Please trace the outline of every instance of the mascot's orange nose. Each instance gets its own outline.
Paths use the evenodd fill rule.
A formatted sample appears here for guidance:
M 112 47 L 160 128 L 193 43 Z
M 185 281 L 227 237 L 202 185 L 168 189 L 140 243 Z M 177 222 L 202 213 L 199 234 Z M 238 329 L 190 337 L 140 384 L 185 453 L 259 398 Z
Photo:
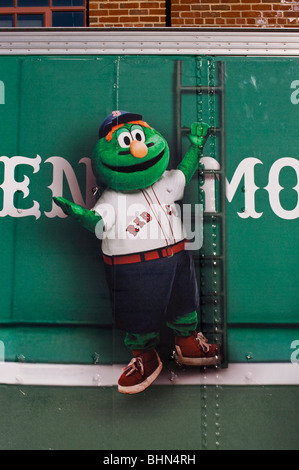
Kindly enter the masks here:
M 148 151 L 148 149 L 144 142 L 133 140 L 130 145 L 130 151 L 132 155 L 136 158 L 143 158 L 147 155 Z

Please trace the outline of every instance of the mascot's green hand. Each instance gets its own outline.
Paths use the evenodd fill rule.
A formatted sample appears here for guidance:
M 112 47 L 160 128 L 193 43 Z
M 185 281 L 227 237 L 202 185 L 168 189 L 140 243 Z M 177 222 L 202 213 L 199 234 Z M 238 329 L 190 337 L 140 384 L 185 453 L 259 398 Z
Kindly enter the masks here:
M 66 215 L 69 215 L 74 217 L 75 218 L 79 217 L 83 212 L 83 207 L 71 202 L 66 199 L 62 197 L 53 197 L 54 202 L 61 208 Z
M 189 135 L 188 136 L 191 142 L 198 147 L 203 147 L 209 135 L 208 130 L 209 132 L 209 125 L 205 123 L 201 122 L 196 122 L 191 125 L 191 134 Z
M 53 197 L 54 202 L 62 209 L 65 214 L 71 216 L 76 220 L 85 228 L 89 230 L 95 234 L 96 226 L 97 226 L 97 231 L 103 229 L 103 225 L 101 216 L 97 214 L 93 211 L 85 208 L 81 206 L 69 201 L 62 197 Z M 102 224 L 97 225 L 99 222 Z
M 198 168 L 200 159 L 202 155 L 202 150 L 205 143 L 208 138 L 209 134 L 209 125 L 205 123 L 201 122 L 196 122 L 191 125 L 191 134 L 188 136 L 193 145 L 188 150 L 180 164 L 178 165 L 178 169 L 184 173 L 186 181 L 186 184 L 188 184 L 192 178 L 194 174 Z

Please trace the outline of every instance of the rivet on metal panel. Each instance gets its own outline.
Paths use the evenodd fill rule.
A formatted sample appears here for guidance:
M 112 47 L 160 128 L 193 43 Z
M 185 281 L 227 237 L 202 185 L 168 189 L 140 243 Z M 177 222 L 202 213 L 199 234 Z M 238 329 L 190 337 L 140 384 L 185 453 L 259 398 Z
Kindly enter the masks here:
M 16 361 L 19 362 L 25 362 L 26 359 L 24 355 L 22 354 L 18 354 L 16 357 Z
M 178 380 L 178 376 L 174 371 L 170 371 L 169 380 L 170 381 L 173 383 Z
M 100 374 L 95 374 L 93 378 L 93 382 L 96 386 L 100 386 L 102 382 L 102 380 Z
M 93 352 L 95 353 L 92 355 L 93 364 L 98 364 L 100 360 L 100 356 L 97 352 Z
M 208 397 L 208 388 L 206 383 L 207 379 L 206 371 L 207 367 L 203 367 L 203 382 L 204 384 L 202 390 L 202 398 L 201 402 L 202 412 L 202 449 L 207 451 L 208 447 L 208 411 L 209 404 Z

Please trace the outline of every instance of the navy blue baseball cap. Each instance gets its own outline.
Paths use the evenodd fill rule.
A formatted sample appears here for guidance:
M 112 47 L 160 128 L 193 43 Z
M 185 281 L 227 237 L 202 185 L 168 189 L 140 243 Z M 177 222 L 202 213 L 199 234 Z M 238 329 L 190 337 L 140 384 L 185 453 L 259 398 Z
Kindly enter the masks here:
M 127 123 L 131 121 L 140 120 L 142 120 L 142 115 L 128 112 L 126 111 L 113 111 L 103 122 L 100 127 L 99 132 L 99 138 L 105 137 L 115 125 Z

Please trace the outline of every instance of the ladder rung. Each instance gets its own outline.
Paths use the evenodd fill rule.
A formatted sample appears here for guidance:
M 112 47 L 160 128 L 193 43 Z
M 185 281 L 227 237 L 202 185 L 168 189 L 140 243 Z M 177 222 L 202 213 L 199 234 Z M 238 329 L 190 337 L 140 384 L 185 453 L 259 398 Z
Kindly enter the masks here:
M 223 217 L 223 213 L 220 211 L 218 212 L 203 212 L 203 217 L 221 217 L 219 218 Z
M 218 93 L 223 91 L 223 88 L 220 86 L 209 86 L 205 85 L 201 86 L 200 85 L 198 86 L 179 86 L 177 89 L 177 91 L 182 92 L 188 92 L 192 93 L 195 92 L 195 93 L 199 92 L 208 93 L 212 91 Z
M 201 169 L 200 168 L 199 173 L 210 174 L 223 174 L 223 170 L 219 169 L 217 170 L 216 168 L 215 170 L 209 169 Z
M 216 134 L 221 133 L 221 129 L 216 127 L 211 127 L 210 130 L 210 135 L 214 133 Z M 186 126 L 180 128 L 181 132 L 186 133 L 191 131 L 190 127 L 184 127 Z

